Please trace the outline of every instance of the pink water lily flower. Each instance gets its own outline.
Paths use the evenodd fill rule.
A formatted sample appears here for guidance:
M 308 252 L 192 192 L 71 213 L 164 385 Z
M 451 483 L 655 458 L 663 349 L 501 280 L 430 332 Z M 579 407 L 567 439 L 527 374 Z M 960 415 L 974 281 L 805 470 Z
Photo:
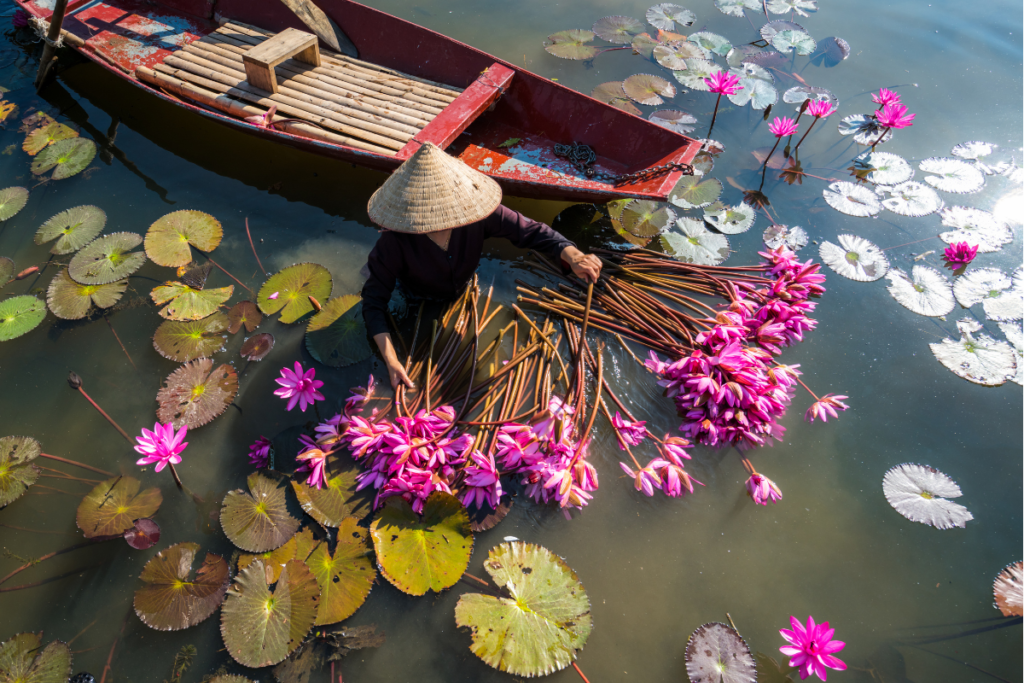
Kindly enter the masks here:
M 746 482 L 747 493 L 755 503 L 767 506 L 768 502 L 775 503 L 782 499 L 782 493 L 778 486 L 771 480 L 764 476 L 755 472 Z
M 780 628 L 780 633 L 790 645 L 779 647 L 781 653 L 790 657 L 789 666 L 798 668 L 802 680 L 813 674 L 825 682 L 828 668 L 841 671 L 846 669 L 846 664 L 833 655 L 845 647 L 844 641 L 831 640 L 834 633 L 827 622 L 816 624 L 812 616 L 808 617 L 806 627 L 795 616 L 791 616 L 792 630 Z
M 972 246 L 965 242 L 959 242 L 952 244 L 944 250 L 943 258 L 948 265 L 955 268 L 966 266 L 973 261 L 978 251 L 978 246 Z
M 845 411 L 848 406 L 841 401 L 849 398 L 848 396 L 840 395 L 827 394 L 816 401 L 806 412 L 804 417 L 807 422 L 812 422 L 816 418 L 820 418 L 823 422 L 827 422 L 827 417 L 830 416 L 834 418 L 838 417 L 838 411 Z
M 140 466 L 156 463 L 155 471 L 159 472 L 169 465 L 181 463 L 180 453 L 187 447 L 188 443 L 183 441 L 189 428 L 184 424 L 176 433 L 172 424 L 165 424 L 155 423 L 152 431 L 143 428 L 140 436 L 135 438 L 138 443 L 133 449 L 144 456 L 135 463 Z
M 916 114 L 907 114 L 907 107 L 901 104 L 887 104 L 875 115 L 879 125 L 886 128 L 901 129 L 912 126 Z
M 315 369 L 304 370 L 301 363 L 296 360 L 293 371 L 287 368 L 281 368 L 281 376 L 275 380 L 282 388 L 275 390 L 274 394 L 284 399 L 288 399 L 287 410 L 291 410 L 298 404 L 302 413 L 317 400 L 324 401 L 325 397 L 317 390 L 325 383 L 315 379 Z
M 769 124 L 769 130 L 775 137 L 780 138 L 792 135 L 797 132 L 798 128 L 797 124 L 792 118 L 784 117 L 775 117 L 771 124 Z
M 640 444 L 646 436 L 646 421 L 631 422 L 622 418 L 618 410 L 611 422 L 621 440 L 620 445 L 620 450 L 626 450 L 622 442 L 631 446 L 636 446 Z
M 279 296 L 279 292 L 275 292 L 271 294 L 268 297 L 269 300 L 276 300 Z
M 872 101 L 882 107 L 891 104 L 900 104 L 900 97 L 898 92 L 881 88 L 878 93 L 872 94 Z
M 330 453 L 317 448 L 308 448 L 297 455 L 296 460 L 302 462 L 296 471 L 305 471 L 309 472 L 306 482 L 307 486 L 314 487 L 321 489 L 328 485 L 327 470 L 326 471 L 327 459 Z
M 808 114 L 817 118 L 826 118 L 836 111 L 836 108 L 830 100 L 813 100 L 808 106 L 806 110 Z
M 265 468 L 269 466 L 270 455 L 272 447 L 271 441 L 265 437 L 261 435 L 249 448 L 248 458 L 250 463 L 258 468 Z
M 634 479 L 634 487 L 638 491 L 649 497 L 653 496 L 654 490 L 662 488 L 662 482 L 658 475 L 650 466 L 642 468 L 635 472 L 624 462 L 619 463 L 623 471 Z
M 743 89 L 739 84 L 740 80 L 738 76 L 724 71 L 716 71 L 703 80 L 708 85 L 710 92 L 721 95 L 731 96 Z

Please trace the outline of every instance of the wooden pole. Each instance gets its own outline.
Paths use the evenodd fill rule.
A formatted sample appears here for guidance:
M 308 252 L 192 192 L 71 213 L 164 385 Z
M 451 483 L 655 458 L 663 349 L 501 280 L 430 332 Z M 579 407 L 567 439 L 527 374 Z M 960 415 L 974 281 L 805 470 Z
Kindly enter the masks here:
M 67 0 L 57 0 L 52 14 L 44 46 L 42 57 L 36 79 L 35 83 L 37 90 L 41 88 L 50 69 L 56 50 L 55 46 L 57 41 L 61 34 L 61 28 L 67 5 Z

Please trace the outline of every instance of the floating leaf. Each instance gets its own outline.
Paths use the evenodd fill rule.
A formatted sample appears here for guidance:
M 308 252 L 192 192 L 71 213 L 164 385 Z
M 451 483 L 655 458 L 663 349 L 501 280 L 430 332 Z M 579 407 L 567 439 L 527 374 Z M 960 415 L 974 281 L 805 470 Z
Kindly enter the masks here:
M 705 79 L 709 78 L 712 74 L 723 70 L 720 66 L 709 60 L 693 58 L 686 60 L 686 69 L 681 71 L 672 71 L 673 75 L 676 80 L 685 87 L 695 91 L 709 91 L 710 88 Z
M 157 417 L 162 424 L 172 423 L 176 430 L 184 424 L 193 429 L 203 426 L 222 414 L 233 401 L 238 391 L 238 377 L 233 367 L 224 363 L 213 370 L 213 360 L 209 358 L 200 358 L 184 364 L 167 377 L 156 398 L 158 404 Z
M 697 123 L 697 118 L 687 112 L 675 110 L 660 110 L 652 113 L 649 117 L 650 121 L 660 126 L 677 133 L 684 135 L 693 131 Z
M 233 285 L 221 288 L 196 290 L 183 283 L 171 281 L 156 287 L 151 291 L 151 297 L 156 305 L 168 304 L 158 311 L 159 315 L 167 319 L 177 321 L 200 320 L 215 313 L 233 294 Z
M 331 367 L 345 367 L 368 358 L 372 355 L 372 351 L 366 341 L 366 329 L 362 314 L 361 298 L 357 295 L 346 295 L 329 300 L 323 304 L 322 309 L 310 319 L 306 334 L 306 347 L 315 360 Z
M 723 262 L 729 255 L 729 245 L 728 240 L 725 236 L 708 231 L 702 221 L 687 217 L 676 220 L 676 228 L 663 234 L 660 239 L 664 249 L 681 261 L 698 265 L 717 265 Z
M 333 624 L 348 618 L 365 602 L 376 577 L 376 571 L 369 557 L 370 548 L 366 529 L 358 526 L 358 520 L 350 517 L 344 519 L 337 533 L 337 542 L 333 557 L 326 543 L 319 544 L 306 561 L 320 586 L 321 598 L 315 624 L 319 626 Z
M 931 466 L 909 463 L 904 463 L 887 471 L 883 480 L 883 491 L 888 502 L 895 510 L 908 519 L 942 529 L 966 526 L 966 522 L 973 519 L 973 515 L 963 506 L 947 499 L 962 496 L 961 490 L 951 478 Z
M 326 486 L 320 489 L 306 485 L 303 481 L 292 480 L 291 484 L 299 503 L 304 511 L 325 528 L 338 527 L 348 517 L 362 518 L 366 513 L 363 499 L 354 499 L 358 469 L 351 469 L 329 477 Z
M 275 342 L 275 338 L 270 333 L 260 333 L 244 340 L 244 342 L 240 350 L 240 356 L 248 361 L 259 362 L 273 349 Z
M 639 104 L 650 105 L 659 105 L 663 103 L 662 97 L 670 98 L 675 96 L 676 88 L 664 79 L 650 74 L 636 74 L 627 78 L 623 81 L 622 88 L 626 95 Z
M 31 172 L 36 175 L 40 175 L 54 168 L 51 179 L 58 180 L 73 176 L 85 169 L 96 155 L 96 145 L 90 140 L 79 138 L 58 141 L 47 147 L 39 154 L 31 166 Z
M 972 141 L 959 144 L 952 148 L 951 154 L 962 159 L 976 160 L 992 154 L 998 145 L 977 141 Z
M 244 324 L 247 333 L 252 333 L 260 324 L 262 320 L 262 314 L 253 302 L 247 300 L 236 303 L 227 314 L 230 322 L 227 329 L 230 334 L 234 334 L 238 332 Z
M 120 300 L 128 286 L 127 279 L 104 285 L 82 285 L 71 279 L 66 270 L 62 269 L 52 280 L 47 292 L 47 303 L 51 311 L 59 318 L 73 320 L 86 317 L 94 304 L 99 308 L 109 308 Z
M 1021 323 L 1004 322 L 999 324 L 1000 329 L 1002 330 L 1006 339 L 1013 348 L 1016 354 L 1016 372 L 1015 376 L 1011 378 L 1014 382 L 1024 386 L 1024 331 Z
M 76 251 L 90 242 L 103 231 L 106 221 L 106 214 L 96 206 L 84 205 L 65 210 L 52 217 L 41 226 L 34 237 L 35 244 L 41 245 L 54 239 L 58 239 L 50 253 L 56 255 L 65 255 Z
M 778 92 L 774 86 L 774 78 L 768 70 L 753 64 L 746 63 L 737 68 L 729 71 L 740 78 L 739 85 L 743 88 L 736 93 L 728 96 L 729 101 L 738 106 L 744 106 L 749 103 L 754 110 L 763 110 L 777 102 L 778 98 Z
M 877 215 L 881 210 L 881 204 L 877 195 L 867 188 L 850 182 L 840 181 L 829 184 L 827 189 L 822 192 L 827 203 L 836 210 L 848 215 L 862 217 Z
M 947 158 L 933 157 L 920 162 L 919 167 L 922 172 L 936 174 L 926 177 L 925 181 L 934 187 L 940 190 L 953 193 L 966 194 L 976 193 L 982 189 L 985 183 L 984 174 L 973 165 L 961 160 Z
M 808 244 L 809 238 L 805 230 L 798 226 L 787 227 L 785 225 L 773 224 L 764 231 L 763 238 L 766 245 L 769 249 L 775 249 L 784 245 L 793 251 L 797 251 Z
M 626 231 L 635 236 L 643 238 L 650 238 L 660 233 L 673 223 L 676 217 L 674 212 L 665 205 L 657 202 L 637 199 L 629 202 L 623 209 L 621 216 L 622 225 Z
M 867 151 L 854 158 L 851 169 L 857 177 L 879 185 L 896 185 L 910 180 L 914 175 L 914 170 L 910 164 L 900 156 L 891 153 Z
M 855 281 L 866 282 L 878 280 L 885 275 L 889 268 L 889 263 L 883 252 L 874 244 L 863 238 L 847 234 L 837 236 L 840 247 L 826 240 L 820 245 L 819 252 L 822 261 L 839 274 Z
M 590 31 L 576 29 L 557 32 L 549 36 L 544 44 L 545 51 L 561 59 L 580 60 L 592 59 L 602 51 L 600 47 L 585 44 L 594 41 L 595 34 Z
M 847 41 L 839 37 L 827 37 L 818 42 L 817 48 L 810 56 L 810 62 L 816 66 L 822 66 L 829 68 L 836 66 L 849 57 L 851 53 L 851 48 Z
M 634 36 L 644 32 L 644 25 L 639 21 L 630 17 L 622 16 L 608 16 L 598 20 L 592 27 L 593 32 L 606 41 L 616 44 L 630 44 Z
M 123 535 L 128 545 L 135 549 L 142 550 L 148 549 L 154 546 L 160 540 L 161 530 L 157 523 L 151 519 L 147 518 L 142 518 L 135 521 L 133 527 L 125 532 Z
M 724 37 L 718 34 L 706 31 L 702 31 L 689 35 L 688 41 L 694 43 L 704 50 L 706 54 L 715 54 L 723 57 L 727 55 L 732 48 L 732 44 Z
M 55 122 L 35 129 L 28 133 L 22 145 L 22 149 L 31 156 L 35 156 L 46 147 L 58 141 L 78 137 L 79 133 L 69 126 Z
M 466 510 L 454 496 L 443 492 L 433 492 L 424 507 L 422 516 L 416 514 L 407 502 L 398 497 L 389 498 L 385 507 L 378 514 L 370 527 L 378 563 L 385 578 L 402 591 L 411 595 L 424 595 L 429 589 L 438 592 L 454 585 L 466 570 L 473 548 L 473 538 Z
M 661 3 L 648 9 L 645 16 L 648 22 L 656 28 L 666 31 L 674 31 L 677 23 L 682 27 L 687 27 L 693 24 L 696 18 L 693 12 L 681 6 L 670 3 Z
M 767 7 L 768 11 L 777 14 L 786 14 L 792 12 L 796 13 L 803 17 L 809 16 L 809 13 L 817 11 L 816 0 L 769 0 Z
M 786 54 L 794 49 L 797 55 L 805 56 L 813 53 L 816 47 L 816 42 L 810 35 L 803 31 L 787 29 L 780 31 L 773 36 L 771 40 L 771 45 L 777 49 L 780 53 Z
M 197 543 L 184 542 L 172 546 L 160 552 L 147 563 L 139 578 L 146 584 L 135 592 L 134 605 L 136 613 L 145 624 L 153 629 L 165 631 L 179 630 L 193 626 L 209 618 L 224 601 L 229 582 L 229 568 L 227 562 L 218 555 L 209 552 L 193 578 L 192 566 L 200 547 Z
M 688 69 L 686 59 L 706 59 L 703 50 L 693 43 L 686 41 L 660 45 L 654 48 L 652 56 L 659 65 L 674 71 Z
M 0 191 L 0 221 L 5 221 L 11 218 L 21 211 L 27 203 L 29 195 L 29 191 L 25 188 L 21 187 L 8 187 Z
M 669 202 L 674 205 L 683 209 L 703 208 L 710 205 L 718 199 L 723 189 L 721 182 L 716 179 L 701 180 L 701 176 L 687 176 L 683 175 L 669 194 Z
M 933 317 L 946 315 L 953 310 L 955 303 L 952 287 L 944 275 L 936 269 L 925 266 L 913 266 L 912 276 L 908 276 L 904 271 L 898 268 L 889 271 L 886 276 L 890 283 L 887 290 L 898 302 L 913 312 L 920 315 Z
M 648 33 L 642 33 L 633 38 L 631 45 L 634 54 L 640 55 L 645 59 L 652 60 L 654 49 L 661 45 L 659 42 L 651 37 Z
M 159 489 L 154 487 L 140 491 L 140 480 L 129 476 L 118 476 L 102 482 L 94 487 L 83 499 L 77 509 L 76 522 L 86 538 L 97 538 L 119 536 L 133 527 L 136 519 L 150 517 L 158 510 L 162 502 L 162 495 Z
M 219 245 L 223 236 L 222 226 L 214 217 L 201 211 L 189 210 L 181 210 L 164 215 L 151 225 L 145 237 L 145 251 L 149 258 L 159 265 L 167 267 L 176 267 L 188 264 L 193 259 L 190 245 L 203 252 L 210 252 Z
M 260 310 L 268 315 L 280 312 L 280 321 L 289 325 L 315 309 L 309 299 L 310 295 L 322 303 L 329 298 L 333 289 L 333 281 L 329 271 L 321 265 L 312 263 L 301 263 L 286 268 L 273 275 L 260 289 L 257 300 Z M 276 294 L 277 299 L 268 298 Z
M 14 275 L 15 268 L 13 260 L 7 257 L 0 257 L 0 288 L 2 288 L 9 283 Z
M 499 524 L 509 513 L 513 505 L 513 498 L 508 495 L 504 495 L 499 501 L 497 508 L 493 508 L 486 504 L 481 507 L 475 507 L 469 511 L 471 530 L 475 533 L 490 530 Z
M 238 547 L 249 552 L 260 553 L 278 548 L 291 538 L 299 526 L 299 521 L 287 512 L 285 489 L 280 482 L 254 471 L 247 479 L 250 494 L 239 489 L 228 492 L 223 501 L 220 517 L 222 527 L 229 540 Z
M 722 12 L 727 15 L 738 17 L 744 17 L 744 10 L 761 11 L 761 3 L 757 0 L 715 0 L 715 6 Z
M 799 112 L 804 101 L 822 101 L 831 103 L 837 108 L 839 104 L 839 100 L 832 92 L 824 88 L 803 85 L 790 88 L 783 94 L 783 102 L 800 105 L 795 109 Z
M 858 114 L 843 118 L 838 125 L 838 132 L 845 136 L 853 135 L 855 142 L 861 145 L 870 146 L 886 142 L 892 139 L 893 133 L 891 129 L 883 129 L 877 125 L 877 121 L 873 116 Z
M 294 535 L 278 548 L 259 554 L 241 554 L 238 559 L 238 570 L 244 569 L 257 560 L 262 562 L 266 573 L 266 578 L 268 585 L 277 582 L 287 562 L 296 559 L 305 562 L 310 555 L 321 543 L 315 539 L 310 529 L 303 529 Z
M 993 591 L 996 605 L 1001 612 L 1003 616 L 1024 616 L 1024 565 L 1019 561 L 1005 567 L 997 576 L 993 584 Z
M 99 237 L 80 250 L 70 261 L 68 272 L 72 279 L 81 284 L 92 285 L 108 284 L 126 278 L 142 267 L 146 260 L 145 253 L 130 251 L 142 243 L 143 239 L 138 233 L 120 232 Z
M 200 290 L 204 289 L 209 276 L 212 270 L 212 264 L 208 262 L 200 266 L 191 263 L 177 267 L 177 274 L 183 283 L 193 289 Z
M 601 84 L 592 91 L 590 96 L 595 99 L 637 116 L 641 115 L 641 111 L 631 102 L 622 89 L 622 81 L 614 81 Z
M 550 674 L 570 666 L 586 642 L 592 629 L 590 601 L 578 577 L 563 560 L 542 546 L 518 542 L 500 544 L 491 551 L 483 566 L 497 585 L 509 594 L 509 598 L 478 594 L 462 594 L 455 608 L 456 624 L 473 630 L 471 651 L 490 666 L 515 676 L 529 677 Z
M 717 208 L 710 207 L 704 211 L 703 217 L 705 221 L 720 232 L 726 234 L 740 234 L 750 229 L 754 223 L 756 216 L 756 210 L 747 204 L 743 203 L 737 205 Z
M 806 32 L 803 26 L 794 22 L 783 20 L 776 20 L 765 23 L 760 29 L 759 32 L 764 41 L 770 43 L 779 32 L 787 30 L 793 31 Z
M 228 337 L 224 333 L 228 328 L 228 316 L 220 311 L 202 320 L 185 322 L 165 321 L 158 327 L 153 338 L 154 348 L 165 358 L 181 363 L 199 358 L 211 356 L 215 353 L 223 350 Z
M 966 242 L 972 247 L 977 246 L 979 253 L 989 253 L 997 251 L 1003 246 L 1013 240 L 1013 233 L 1009 226 L 989 212 L 974 208 L 961 206 L 943 208 L 941 214 L 942 224 L 955 230 L 939 233 L 940 239 L 947 243 Z
M 5 683 L 64 683 L 71 675 L 72 654 L 68 645 L 60 641 L 52 641 L 45 648 L 41 648 L 41 633 L 21 633 L 0 644 L 0 682 Z
M 994 321 L 1008 321 L 1020 319 L 1024 313 L 1024 279 L 1019 268 L 1012 279 L 1001 271 L 992 267 L 973 270 L 962 276 L 957 278 L 953 288 L 957 301 L 966 308 L 982 303 L 987 318 Z
M 18 436 L 7 436 L 0 438 L 0 508 L 5 507 L 23 495 L 29 487 L 36 482 L 41 471 L 32 461 L 36 459 L 41 452 L 41 448 L 38 442 L 30 437 Z
M 313 625 L 320 600 L 320 589 L 312 573 L 301 560 L 291 560 L 285 566 L 273 592 L 269 589 L 262 562 L 256 561 L 238 574 L 222 609 L 221 632 L 228 651 L 237 662 L 247 667 L 262 667 L 272 665 L 282 661 L 299 646 Z
M 713 622 L 702 625 L 691 634 L 686 647 L 686 666 L 689 679 L 695 683 L 753 683 L 757 680 L 756 671 L 756 664 L 748 646 L 736 630 L 723 623 Z
M 36 327 L 42 322 L 46 314 L 46 304 L 32 295 L 22 295 L 9 298 L 0 302 L 0 342 L 10 340 L 22 336 Z
M 889 194 L 890 198 L 882 200 L 882 206 L 894 213 L 905 216 L 918 217 L 934 213 L 943 207 L 943 202 L 935 191 L 923 184 L 915 181 L 908 181 L 892 187 L 879 188 Z
M 956 323 L 962 336 L 957 342 L 946 337 L 942 342 L 929 345 L 936 358 L 948 369 L 958 376 L 974 383 L 989 386 L 998 386 L 1015 377 L 1017 371 L 1016 354 L 1011 346 L 1005 342 L 996 340 L 985 334 L 973 335 L 982 328 L 972 319 L 966 318 Z
M 738 67 L 745 62 L 746 58 L 756 55 L 765 51 L 765 49 L 754 45 L 743 45 L 735 46 L 726 54 L 726 62 L 729 67 Z
M 781 53 L 775 50 L 763 50 L 759 52 L 743 59 L 741 63 L 747 63 L 756 65 L 768 69 L 787 69 L 792 58 L 787 57 Z
M 714 167 L 714 156 L 706 150 L 702 149 L 693 159 L 692 163 L 695 175 L 708 176 Z

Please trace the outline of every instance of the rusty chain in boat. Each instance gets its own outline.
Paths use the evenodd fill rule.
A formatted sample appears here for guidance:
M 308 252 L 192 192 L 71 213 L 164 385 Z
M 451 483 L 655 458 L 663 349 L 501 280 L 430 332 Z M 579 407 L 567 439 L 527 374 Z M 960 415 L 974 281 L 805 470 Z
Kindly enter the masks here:
M 621 174 L 617 175 L 595 171 L 591 166 L 596 161 L 597 155 L 589 145 L 579 143 L 565 144 L 556 143 L 553 148 L 554 154 L 567 159 L 575 168 L 589 179 L 602 180 L 607 180 L 616 185 L 639 180 L 645 180 L 675 171 L 680 171 L 685 175 L 694 175 L 694 169 L 692 165 L 679 163 L 669 163 L 658 166 L 649 167 L 633 173 Z

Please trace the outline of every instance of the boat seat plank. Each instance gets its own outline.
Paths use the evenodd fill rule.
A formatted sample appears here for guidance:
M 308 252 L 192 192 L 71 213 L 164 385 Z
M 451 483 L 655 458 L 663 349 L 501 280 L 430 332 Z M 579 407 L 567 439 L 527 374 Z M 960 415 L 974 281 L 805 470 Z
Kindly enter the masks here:
M 294 58 L 298 61 L 320 67 L 321 62 L 317 35 L 292 28 L 288 28 L 248 50 L 243 56 L 246 74 L 251 84 L 274 93 L 279 91 L 274 67 L 287 59 Z

